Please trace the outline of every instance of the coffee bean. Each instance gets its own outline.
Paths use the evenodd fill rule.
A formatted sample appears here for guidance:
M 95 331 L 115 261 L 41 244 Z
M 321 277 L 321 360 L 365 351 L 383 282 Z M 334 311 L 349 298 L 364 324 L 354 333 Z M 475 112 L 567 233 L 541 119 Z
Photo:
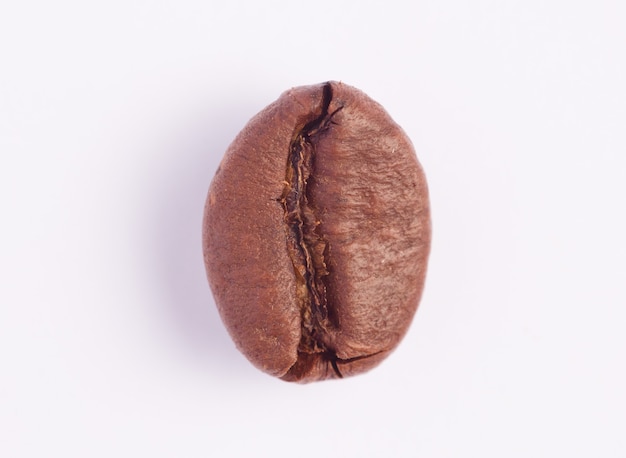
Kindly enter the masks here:
M 211 184 L 207 200 L 203 228 L 204 257 L 210 283 L 221 317 L 240 351 L 259 369 L 288 381 L 307 382 L 358 374 L 374 367 L 396 347 L 408 329 L 422 293 L 430 244 L 430 215 L 426 181 L 409 139 L 382 107 L 360 91 L 342 83 L 330 82 L 288 90 L 251 120 L 230 145 Z

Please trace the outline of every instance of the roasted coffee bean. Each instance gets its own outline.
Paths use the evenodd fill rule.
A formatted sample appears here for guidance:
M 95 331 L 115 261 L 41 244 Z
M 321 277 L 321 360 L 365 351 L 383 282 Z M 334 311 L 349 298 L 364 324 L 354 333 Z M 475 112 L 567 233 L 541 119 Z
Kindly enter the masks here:
M 359 374 L 377 365 L 396 347 L 408 329 L 422 293 L 430 244 L 430 215 L 426 180 L 409 139 L 382 107 L 360 91 L 342 83 L 332 82 L 288 90 L 251 120 L 229 146 L 209 189 L 203 226 L 204 257 L 210 283 L 221 317 L 240 351 L 259 369 L 288 381 L 307 382 Z

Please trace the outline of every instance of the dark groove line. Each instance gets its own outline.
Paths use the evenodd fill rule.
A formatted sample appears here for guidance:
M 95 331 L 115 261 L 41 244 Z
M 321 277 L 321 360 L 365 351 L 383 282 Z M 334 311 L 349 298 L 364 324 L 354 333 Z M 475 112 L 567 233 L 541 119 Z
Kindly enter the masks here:
M 286 185 L 280 200 L 285 212 L 285 222 L 288 227 L 288 232 L 295 243 L 289 242 L 289 251 L 297 278 L 301 278 L 306 286 L 308 298 L 303 305 L 302 316 L 302 331 L 300 344 L 298 350 L 298 360 L 290 370 L 296 370 L 302 353 L 310 354 L 321 353 L 324 359 L 328 361 L 339 378 L 344 378 L 338 367 L 336 353 L 324 343 L 329 318 L 326 288 L 328 245 L 323 236 L 317 232 L 316 227 L 319 222 L 315 215 L 314 208 L 310 206 L 310 192 L 307 188 L 308 179 L 312 177 L 316 150 L 316 141 L 318 136 L 335 124 L 332 117 L 344 107 L 339 107 L 330 114 L 329 110 L 333 97 L 332 85 L 327 83 L 322 87 L 321 108 L 320 115 L 306 123 L 300 130 L 295 132 L 289 147 L 289 156 L 285 179 Z M 320 243 L 325 246 L 319 255 Z M 305 267 L 301 275 L 301 266 Z

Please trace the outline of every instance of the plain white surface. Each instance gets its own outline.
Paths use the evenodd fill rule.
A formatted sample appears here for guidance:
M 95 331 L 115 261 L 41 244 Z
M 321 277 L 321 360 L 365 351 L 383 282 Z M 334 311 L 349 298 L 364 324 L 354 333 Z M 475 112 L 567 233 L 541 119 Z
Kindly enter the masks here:
M 538 1 L 296 2 L 134 1 L 88 2 L 0 1 L 0 457 L 214 457 L 225 456 L 450 457 L 625 457 L 626 245 L 626 8 L 622 1 Z M 226 146 L 252 115 L 292 86 L 330 80 L 338 79 L 360 88 L 382 104 L 411 137 L 428 177 L 432 200 L 434 236 L 427 287 L 416 319 L 400 348 L 376 370 L 357 378 L 302 386 L 276 381 L 253 368 L 234 348 L 216 313 L 202 264 L 200 228 L 206 190 Z

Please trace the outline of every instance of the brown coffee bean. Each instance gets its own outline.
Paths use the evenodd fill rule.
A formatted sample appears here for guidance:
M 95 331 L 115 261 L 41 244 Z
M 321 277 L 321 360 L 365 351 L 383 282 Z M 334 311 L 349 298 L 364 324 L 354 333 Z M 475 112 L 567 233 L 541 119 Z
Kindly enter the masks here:
M 395 348 L 408 329 L 422 293 L 430 244 L 430 215 L 426 181 L 409 139 L 383 108 L 359 90 L 341 83 L 328 83 L 291 89 L 253 118 L 230 145 L 209 189 L 203 227 L 204 256 L 210 284 L 221 316 L 238 348 L 261 370 L 288 381 L 308 382 L 357 374 L 373 368 Z

